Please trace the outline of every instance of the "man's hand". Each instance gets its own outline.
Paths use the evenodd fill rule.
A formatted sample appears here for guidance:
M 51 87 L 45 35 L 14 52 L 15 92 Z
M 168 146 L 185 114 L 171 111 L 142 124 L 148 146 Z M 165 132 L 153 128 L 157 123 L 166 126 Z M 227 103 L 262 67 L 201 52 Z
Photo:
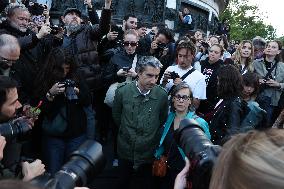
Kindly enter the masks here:
M 113 0 L 105 0 L 105 7 L 103 8 L 107 9 L 110 9 L 112 1 Z
M 110 42 L 111 41 L 115 40 L 118 36 L 118 32 L 112 31 L 111 31 L 107 34 L 107 38 Z
M 41 163 L 43 162 L 42 161 L 38 159 L 36 160 L 35 161 L 31 163 L 25 162 L 22 163 L 22 173 L 24 176 L 23 181 L 29 181 L 34 178 L 44 173 L 45 171 L 45 165 Z
M 174 189 L 183 189 L 187 187 L 187 178 L 186 178 L 190 167 L 190 163 L 188 159 L 189 158 L 185 158 L 185 162 L 186 162 L 185 166 L 182 171 L 178 174 L 175 180 Z
M 50 26 L 48 25 L 50 24 L 44 24 L 36 35 L 38 39 L 40 39 L 44 37 L 49 34 L 50 34 L 51 30 Z
M 177 78 L 173 81 L 174 85 L 178 85 L 179 84 L 183 81 L 182 80 L 181 78 Z
M 88 6 L 88 8 L 92 8 L 92 4 L 91 0 L 84 0 L 84 4 Z
M 0 162 L 3 158 L 3 151 L 6 144 L 6 142 L 5 137 L 1 136 L 0 137 Z

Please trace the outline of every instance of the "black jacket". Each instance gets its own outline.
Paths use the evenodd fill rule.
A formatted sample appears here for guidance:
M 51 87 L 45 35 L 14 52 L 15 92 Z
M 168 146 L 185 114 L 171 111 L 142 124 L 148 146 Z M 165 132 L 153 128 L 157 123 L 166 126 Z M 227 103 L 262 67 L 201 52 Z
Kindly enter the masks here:
M 78 102 L 70 101 L 63 94 L 55 96 L 54 100 L 51 102 L 49 101 L 44 97 L 43 96 L 44 102 L 41 109 L 44 116 L 49 120 L 53 120 L 59 112 L 59 111 L 64 105 L 66 108 L 66 113 L 67 127 L 66 131 L 62 134 L 56 136 L 59 137 L 71 138 L 79 136 L 86 132 L 87 120 L 87 118 L 85 112 L 83 108 L 89 106 L 91 103 L 91 98 L 89 90 L 84 80 L 85 79 L 79 79 L 79 80 L 76 84 L 80 91 L 78 95 Z
M 37 38 L 35 33 L 29 30 L 26 32 L 22 32 L 10 26 L 10 24 L 6 21 L 0 25 L 0 34 L 9 34 L 14 36 L 18 39 L 21 49 L 21 53 L 19 59 L 12 67 L 10 72 L 10 76 L 15 79 L 18 83 L 18 87 L 19 97 L 21 103 L 28 103 L 33 104 L 32 99 L 32 94 L 35 87 L 32 84 L 36 75 L 42 66 L 47 55 L 50 51 L 52 47 L 55 40 L 51 35 L 47 37 L 40 40 Z
M 238 97 L 233 97 L 225 99 L 224 99 L 222 103 L 217 107 L 215 109 L 216 111 L 210 123 L 210 132 L 212 136 L 212 139 L 211 139 L 213 143 L 218 145 L 222 145 L 228 140 L 229 140 L 232 135 L 237 134 L 243 132 L 245 132 L 243 128 L 241 128 L 241 123 L 244 118 L 248 112 L 247 104 L 245 101 Z
M 130 55 L 126 53 L 127 52 L 123 49 L 122 49 L 116 53 L 111 59 L 110 62 L 110 66 L 112 66 L 111 72 L 113 73 L 113 82 L 124 82 L 126 79 L 126 77 L 119 77 L 117 76 L 117 72 L 124 67 L 128 67 L 131 68 L 132 66 L 135 55 L 135 54 Z
M 201 68 L 201 72 L 205 77 L 206 85 L 206 95 L 207 99 L 202 101 L 201 102 L 198 111 L 204 114 L 206 114 L 210 112 L 214 109 L 215 103 L 216 105 L 219 99 L 217 93 L 217 86 L 218 80 L 217 82 L 218 69 L 223 65 L 223 61 L 221 60 L 218 61 L 213 64 L 211 64 L 208 62 L 209 58 L 206 58 L 206 59 L 200 62 Z

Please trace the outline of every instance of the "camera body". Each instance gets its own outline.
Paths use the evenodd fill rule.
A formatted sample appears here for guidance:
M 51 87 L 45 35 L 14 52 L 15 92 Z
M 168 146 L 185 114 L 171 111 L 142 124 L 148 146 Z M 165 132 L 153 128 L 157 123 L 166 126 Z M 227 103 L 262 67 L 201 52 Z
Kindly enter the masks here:
M 75 81 L 74 81 L 70 79 L 66 79 L 65 81 L 61 82 L 59 82 L 59 84 L 63 84 L 63 87 L 65 87 L 65 94 L 66 98 L 70 101 L 74 101 L 78 100 L 78 97 L 75 90 L 74 89 L 74 88 L 76 85 Z
M 167 44 L 161 43 L 157 43 L 157 49 L 160 51 L 165 49 L 166 47 L 167 49 Z
M 181 77 L 177 74 L 179 73 L 177 73 L 173 71 L 174 72 L 170 72 L 170 79 L 176 80 L 174 79 L 179 78 Z
M 67 163 L 63 165 L 61 169 L 53 176 L 49 174 L 45 174 L 37 177 L 32 180 L 31 184 L 35 185 L 41 188 L 50 189 L 72 189 L 76 186 L 84 186 L 103 170 L 104 166 L 105 166 L 106 160 L 103 154 L 102 147 L 98 142 L 92 140 L 88 140 L 82 144 L 78 149 L 71 154 L 70 159 Z
M 122 67 L 123 71 L 128 72 L 130 69 L 130 67 L 123 67 L 123 69 Z
M 185 119 L 181 121 L 179 128 L 175 131 L 174 136 L 176 141 L 183 150 L 186 155 L 191 162 L 191 170 L 188 177 L 192 184 L 192 189 L 208 189 L 209 187 L 212 169 L 217 159 L 218 154 L 220 153 L 221 147 L 217 145 L 213 145 L 211 141 L 207 137 L 202 129 L 197 122 L 193 119 Z
M 63 28 L 58 26 L 59 25 L 52 25 L 50 26 L 51 30 L 50 34 L 55 35 L 59 33 L 60 33 L 61 30 L 62 32 Z

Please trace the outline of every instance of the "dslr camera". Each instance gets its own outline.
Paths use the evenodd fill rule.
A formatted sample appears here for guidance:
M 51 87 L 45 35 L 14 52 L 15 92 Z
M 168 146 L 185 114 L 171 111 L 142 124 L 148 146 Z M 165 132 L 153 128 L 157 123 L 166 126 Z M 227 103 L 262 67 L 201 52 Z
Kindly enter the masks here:
M 179 128 L 175 131 L 174 136 L 177 143 L 183 150 L 185 154 L 191 162 L 191 169 L 189 173 L 188 178 L 192 184 L 192 189 L 208 189 L 209 187 L 212 169 L 217 159 L 218 154 L 220 153 L 221 147 L 217 145 L 213 145 L 211 141 L 207 137 L 202 129 L 197 122 L 193 119 L 185 119 L 181 121 Z
M 179 73 L 177 73 L 173 71 L 174 72 L 170 72 L 170 79 L 176 80 L 174 79 L 179 78 L 181 77 L 177 74 Z
M 98 142 L 92 140 L 88 140 L 82 144 L 77 150 L 72 153 L 70 159 L 67 163 L 63 165 L 61 169 L 53 176 L 49 174 L 45 174 L 37 177 L 32 180 L 30 183 L 41 188 L 50 189 L 73 189 L 77 186 L 79 187 L 84 186 L 103 170 L 104 166 L 105 166 L 106 160 L 103 154 L 102 147 Z
M 77 101 L 78 99 L 78 97 L 75 90 L 74 89 L 74 88 L 76 85 L 75 81 L 74 81 L 70 79 L 66 79 L 65 81 L 61 82 L 59 82 L 59 84 L 63 84 L 63 87 L 65 87 L 65 94 L 66 98 L 70 101 Z
M 19 139 L 23 138 L 26 133 L 31 130 L 30 126 L 28 122 L 28 120 L 24 119 L 19 119 L 17 120 L 12 120 L 12 121 L 0 124 L 0 135 L 5 137 L 7 141 L 10 141 L 14 139 Z
M 157 45 L 157 49 L 160 50 L 164 50 L 167 46 L 167 44 L 162 43 L 158 43 Z

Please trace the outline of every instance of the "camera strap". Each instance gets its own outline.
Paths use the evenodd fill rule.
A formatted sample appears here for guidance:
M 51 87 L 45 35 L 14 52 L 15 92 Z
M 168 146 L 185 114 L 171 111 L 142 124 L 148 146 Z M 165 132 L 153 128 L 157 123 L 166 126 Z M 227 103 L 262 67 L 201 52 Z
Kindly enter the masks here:
M 265 76 L 264 79 L 268 79 L 270 75 L 271 75 L 273 71 L 276 67 L 278 62 L 275 62 L 274 64 Z M 275 74 L 276 76 L 276 72 L 275 70 Z
M 187 72 L 180 78 L 182 81 L 192 73 L 195 71 L 195 68 L 191 67 L 193 68 L 191 69 Z M 169 96 L 170 95 L 175 86 L 176 85 L 173 85 L 168 92 Z

